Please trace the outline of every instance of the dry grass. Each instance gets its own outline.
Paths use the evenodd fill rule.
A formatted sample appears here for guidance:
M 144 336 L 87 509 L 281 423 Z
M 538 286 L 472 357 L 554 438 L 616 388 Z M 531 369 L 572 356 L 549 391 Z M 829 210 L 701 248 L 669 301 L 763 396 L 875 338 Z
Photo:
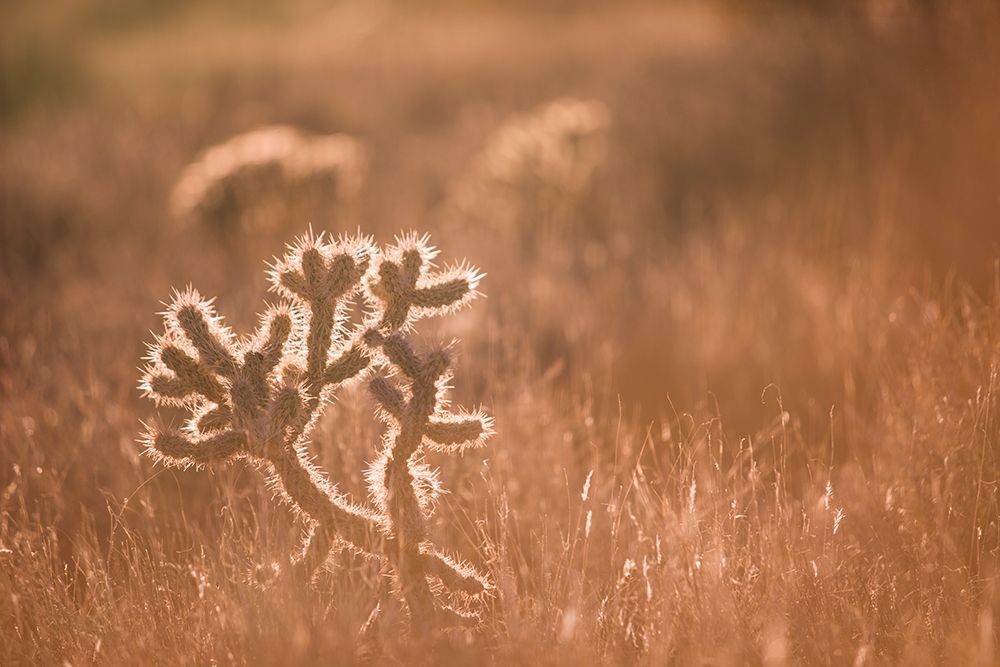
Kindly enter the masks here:
M 1000 100 L 995 9 L 905 15 L 900 21 L 771 11 L 766 21 L 733 8 L 634 5 L 572 12 L 437 5 L 421 13 L 392 6 L 340 5 L 328 13 L 305 2 L 235 20 L 223 4 L 136 17 L 110 2 L 102 24 L 71 1 L 39 19 L 28 9 L 10 11 L 18 36 L 4 54 L 5 90 L 23 74 L 56 68 L 70 49 L 79 85 L 51 77 L 4 100 L 0 166 L 0 664 L 299 664 L 362 660 L 482 664 L 997 664 L 1000 605 L 1000 200 Z M 480 625 L 430 638 L 407 635 L 405 619 L 389 617 L 359 645 L 358 633 L 389 584 L 378 562 L 345 552 L 309 586 L 274 583 L 301 539 L 301 524 L 242 463 L 205 472 L 161 468 L 142 455 L 140 421 L 151 412 L 135 385 L 160 299 L 189 282 L 213 295 L 234 330 L 251 331 L 266 284 L 261 259 L 283 253 L 283 242 L 324 221 L 275 219 L 247 234 L 176 225 L 168 201 L 179 174 L 206 146 L 275 122 L 360 138 L 367 147 L 370 170 L 351 212 L 381 245 L 409 227 L 431 232 L 447 257 L 467 256 L 486 272 L 478 307 L 428 327 L 418 340 L 459 338 L 455 404 L 484 406 L 497 425 L 490 447 L 457 456 L 428 452 L 447 489 L 426 527 L 443 551 L 462 554 L 495 585 Z M 447 201 L 504 119 L 564 96 L 601 100 L 610 112 L 605 158 L 585 189 L 560 202 L 558 219 L 538 221 L 545 234 L 456 223 Z M 364 469 L 378 454 L 382 430 L 364 389 L 344 387 L 312 433 L 311 451 L 352 499 L 368 498 Z M 74 34 L 51 52 L 17 51 L 36 28 Z

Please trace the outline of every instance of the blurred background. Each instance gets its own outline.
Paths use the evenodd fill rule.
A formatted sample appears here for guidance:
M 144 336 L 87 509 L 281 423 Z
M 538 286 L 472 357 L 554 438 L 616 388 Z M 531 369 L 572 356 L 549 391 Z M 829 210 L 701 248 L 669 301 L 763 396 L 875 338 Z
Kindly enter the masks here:
M 130 345 L 167 287 L 190 281 L 249 312 L 264 282 L 256 267 L 309 225 L 336 233 L 360 229 L 384 239 L 404 229 L 428 231 L 449 256 L 465 252 L 497 281 L 490 308 L 521 308 L 510 317 L 560 318 L 543 302 L 561 292 L 576 317 L 538 323 L 535 350 L 545 365 L 604 350 L 619 393 L 646 406 L 659 406 L 668 388 L 690 399 L 740 383 L 750 393 L 773 381 L 791 389 L 842 390 L 845 341 L 815 321 L 823 317 L 850 327 L 829 293 L 856 290 L 843 308 L 854 309 L 877 289 L 904 291 L 915 281 L 952 276 L 982 291 L 991 285 L 1000 236 L 1000 51 L 995 4 L 882 1 L 838 3 L 651 3 L 321 2 L 82 2 L 8 3 L 3 11 L 0 189 L 5 328 L 29 325 L 25 317 L 74 319 L 59 335 L 83 328 L 117 332 Z M 309 134 L 347 134 L 364 149 L 358 182 L 340 213 L 287 204 L 304 198 L 292 188 L 281 205 L 256 212 L 257 223 L 206 234 L 212 223 L 181 225 L 169 201 L 183 170 L 209 147 L 256 128 L 281 124 Z M 567 96 L 597 102 L 609 113 L 601 156 L 585 185 L 564 196 L 557 226 L 528 214 L 502 225 L 526 227 L 498 244 L 488 200 L 448 215 L 456 188 L 505 121 Z M 554 251 L 529 231 L 556 226 Z
M 264 263 L 305 230 L 373 234 L 380 243 L 411 229 L 429 233 L 447 261 L 466 258 L 487 273 L 476 308 L 421 335 L 461 337 L 456 401 L 485 404 L 498 418 L 493 470 L 517 471 L 507 490 L 514 508 L 558 510 L 565 471 L 574 485 L 617 452 L 616 427 L 632 424 L 634 457 L 651 432 L 668 442 L 687 412 L 723 419 L 728 434 L 754 433 L 790 419 L 803 445 L 791 495 L 817 478 L 809 462 L 856 465 L 858 489 L 904 441 L 923 424 L 934 433 L 977 388 L 996 347 L 996 318 L 965 327 L 1000 288 L 1000 6 L 987 1 L 877 0 L 842 2 L 486 2 L 53 0 L 4 2 L 0 15 L 0 420 L 5 545 L 43 525 L 63 535 L 56 553 L 72 560 L 74 539 L 92 529 L 96 545 L 114 532 L 106 507 L 134 494 L 152 472 L 134 444 L 140 421 L 153 411 L 136 390 L 140 360 L 170 289 L 192 284 L 212 296 L 237 332 L 251 328 L 266 287 Z M 287 152 L 278 171 L 185 205 L 181 190 L 202 198 L 225 165 L 327 135 L 350 139 L 349 158 L 336 157 L 329 187 L 290 182 Z M 221 497 L 214 481 L 192 472 L 156 478 L 142 493 L 231 504 L 260 486 L 235 474 Z M 336 435 L 354 414 L 337 406 L 325 423 L 320 459 L 350 469 L 344 488 L 362 494 L 361 465 L 371 454 Z M 277 126 L 279 138 L 232 145 L 232 137 Z M 928 470 L 948 467 L 947 454 L 929 445 Z M 207 536 L 223 528 L 186 505 Z M 117 517 L 153 513 L 161 498 Z M 552 447 L 543 464 L 530 459 L 538 447 Z M 964 524 L 954 544 L 969 545 L 970 525 Z

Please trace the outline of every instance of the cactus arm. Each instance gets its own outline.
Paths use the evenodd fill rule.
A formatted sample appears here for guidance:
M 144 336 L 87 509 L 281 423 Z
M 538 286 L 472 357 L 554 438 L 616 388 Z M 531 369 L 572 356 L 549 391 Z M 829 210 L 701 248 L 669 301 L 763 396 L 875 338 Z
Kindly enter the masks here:
M 245 453 L 247 444 L 246 434 L 238 431 L 228 431 L 199 440 L 193 440 L 176 431 L 165 431 L 157 433 L 153 433 L 147 436 L 147 448 L 155 453 L 159 459 L 167 464 L 180 466 L 213 464 L 223 462 Z

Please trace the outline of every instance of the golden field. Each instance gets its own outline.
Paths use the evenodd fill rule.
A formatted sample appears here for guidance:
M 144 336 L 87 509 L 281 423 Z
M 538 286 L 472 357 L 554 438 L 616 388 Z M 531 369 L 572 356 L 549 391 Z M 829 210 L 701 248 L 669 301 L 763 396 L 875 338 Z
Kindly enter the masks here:
M 991 3 L 586 3 L 386 2 L 61 2 L 4 6 L 0 124 L 0 664 L 849 664 L 1000 664 L 1000 14 Z M 427 526 L 435 544 L 474 566 L 489 581 L 470 626 L 416 633 L 385 565 L 345 549 L 309 582 L 283 578 L 306 524 L 246 460 L 201 469 L 164 467 L 143 454 L 141 438 L 157 409 L 139 387 L 146 354 L 174 288 L 197 287 L 239 333 L 253 330 L 268 293 L 267 265 L 310 228 L 334 234 L 369 233 L 380 246 L 411 230 L 429 234 L 445 265 L 465 258 L 485 274 L 469 309 L 415 327 L 418 347 L 456 339 L 452 400 L 492 415 L 496 435 L 459 456 L 426 452 L 444 487 Z M 357 182 L 334 195 L 277 181 L 239 191 L 264 201 L 192 220 L 177 211 L 175 183 L 209 146 L 275 124 L 313 136 L 339 133 L 358 141 Z M 365 476 L 384 435 L 365 381 L 339 386 L 303 447 L 355 503 L 372 504 Z M 571 99 L 592 101 L 601 139 L 580 179 L 506 174 L 501 195 L 488 181 L 496 160 L 543 142 L 545 105 Z M 361 642 L 359 632 L 379 600 L 397 605 Z

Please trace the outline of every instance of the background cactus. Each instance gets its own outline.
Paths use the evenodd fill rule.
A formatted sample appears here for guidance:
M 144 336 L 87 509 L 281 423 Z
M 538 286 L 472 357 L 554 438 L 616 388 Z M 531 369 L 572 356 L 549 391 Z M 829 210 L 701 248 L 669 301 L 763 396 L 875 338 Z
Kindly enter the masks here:
M 287 125 L 269 125 L 238 135 L 207 149 L 183 170 L 171 194 L 171 204 L 176 219 L 221 231 L 260 231 L 280 227 L 282 220 L 334 219 L 346 224 L 351 203 L 361 187 L 367 161 L 366 151 L 359 140 L 343 134 L 313 136 Z
M 464 264 L 436 273 L 431 262 L 436 253 L 423 236 L 407 235 L 386 251 L 380 251 L 368 237 L 330 239 L 310 233 L 298 240 L 270 271 L 272 286 L 286 301 L 266 309 L 256 333 L 239 339 L 222 323 L 210 302 L 191 289 L 176 293 L 164 316 L 165 330 L 151 345 L 141 387 L 156 403 L 188 409 L 191 417 L 181 431 L 151 424 L 142 439 L 149 453 L 159 461 L 172 466 L 211 465 L 246 456 L 263 468 L 268 482 L 309 524 L 304 549 L 294 568 L 308 577 L 326 560 L 332 548 L 341 543 L 390 564 L 415 627 L 425 629 L 456 620 L 475 621 L 476 613 L 457 613 L 433 594 L 428 578 L 440 581 L 449 590 L 475 595 L 489 588 L 483 575 L 437 551 L 430 543 L 425 521 L 440 481 L 417 461 L 423 439 L 449 451 L 481 444 L 492 432 L 492 420 L 481 412 L 448 413 L 445 408 L 448 356 L 443 349 L 420 358 L 403 335 L 418 318 L 450 312 L 474 299 L 481 274 Z M 410 381 L 404 392 L 380 374 L 370 382 L 382 418 L 390 424 L 385 447 L 368 472 L 376 509 L 356 505 L 340 494 L 324 473 L 310 463 L 305 443 L 311 428 L 333 389 L 366 373 L 374 364 L 383 372 L 400 372 Z M 352 299 L 360 299 L 369 309 L 358 325 L 349 326 L 347 309 Z
M 611 112 L 601 101 L 560 98 L 548 102 L 527 113 L 512 114 L 488 138 L 465 172 L 452 184 L 449 197 L 443 208 L 446 220 L 454 225 L 471 225 L 486 230 L 523 251 L 531 251 L 536 243 L 547 235 L 564 232 L 571 225 L 574 208 L 590 183 L 593 173 L 605 158 Z

